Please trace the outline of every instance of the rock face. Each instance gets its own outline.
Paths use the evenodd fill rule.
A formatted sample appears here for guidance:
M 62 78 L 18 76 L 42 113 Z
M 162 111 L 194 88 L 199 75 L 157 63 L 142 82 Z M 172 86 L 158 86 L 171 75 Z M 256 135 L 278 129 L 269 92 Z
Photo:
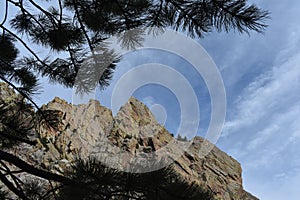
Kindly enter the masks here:
M 100 105 L 98 101 L 92 100 L 87 104 L 75 105 L 70 104 L 63 100 L 57 98 L 40 108 L 51 116 L 55 116 L 55 123 L 40 123 L 35 128 L 35 134 L 34 138 L 37 138 L 37 145 L 33 148 L 25 145 L 19 146 L 16 152 L 24 152 L 22 158 L 33 164 L 39 165 L 46 169 L 56 173 L 62 173 L 67 169 L 78 155 L 82 158 L 97 157 L 110 166 L 128 171 L 133 169 L 132 166 L 147 165 L 155 160 L 165 160 L 174 165 L 176 172 L 186 180 L 196 182 L 212 192 L 217 200 L 256 200 L 257 198 L 248 193 L 243 189 L 241 176 L 242 170 L 238 162 L 215 146 L 210 153 L 204 157 L 199 156 L 199 152 L 204 141 L 202 137 L 195 137 L 191 142 L 184 142 L 178 141 L 162 126 L 156 121 L 154 116 L 145 105 L 134 98 L 130 98 L 126 104 L 121 108 L 118 114 L 114 117 L 109 109 Z M 156 166 L 152 166 L 147 170 L 154 170 Z M 1 84 L 2 92 L 1 97 L 4 90 Z M 138 169 L 145 169 L 145 166 Z M 6 90 L 12 91 L 6 87 Z

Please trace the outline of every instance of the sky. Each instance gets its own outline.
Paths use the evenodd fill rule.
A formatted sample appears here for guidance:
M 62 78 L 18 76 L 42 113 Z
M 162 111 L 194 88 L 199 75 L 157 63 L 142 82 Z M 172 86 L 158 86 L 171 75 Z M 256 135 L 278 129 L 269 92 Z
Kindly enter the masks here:
M 241 163 L 243 171 L 243 185 L 246 190 L 263 200 L 280 200 L 284 199 L 299 200 L 298 194 L 300 183 L 300 64 L 300 26 L 299 22 L 300 14 L 300 1 L 294 0 L 277 1 L 251 0 L 259 6 L 271 12 L 271 19 L 266 21 L 269 26 L 263 34 L 251 32 L 250 36 L 234 32 L 226 33 L 211 33 L 202 39 L 195 40 L 204 48 L 211 57 L 221 74 L 226 92 L 227 102 L 226 118 L 221 135 L 216 145 Z M 113 89 L 121 76 L 134 67 L 148 63 L 158 63 L 172 67 L 187 79 L 195 92 L 200 107 L 200 121 L 197 134 L 203 136 L 209 125 L 211 114 L 211 99 L 204 79 L 192 68 L 190 63 L 184 59 L 165 51 L 148 49 L 127 54 L 118 65 L 111 86 L 105 90 L 96 92 L 96 97 L 104 106 L 111 107 L 111 97 Z M 180 101 L 176 99 L 177 95 L 167 87 L 157 84 L 147 84 L 134 91 L 133 95 L 150 107 L 160 123 L 164 124 L 170 132 L 176 133 L 179 125 L 181 113 Z M 48 84 L 46 79 L 42 79 L 43 91 L 35 100 L 41 105 L 57 96 L 72 101 L 72 92 L 56 85 Z M 176 85 L 178 79 L 173 81 Z
M 255 1 L 258 5 L 271 11 L 272 19 L 268 21 L 269 26 L 264 35 L 254 34 L 250 36 L 234 34 L 213 34 L 200 41 L 212 57 L 221 71 L 227 94 L 227 115 L 222 134 L 217 144 L 220 148 L 236 159 L 242 164 L 244 188 L 262 199 L 273 200 L 289 199 L 294 200 L 299 199 L 298 194 L 300 183 L 300 123 L 300 50 L 299 45 L 300 29 L 298 20 L 299 16 L 300 1 L 286 1 Z

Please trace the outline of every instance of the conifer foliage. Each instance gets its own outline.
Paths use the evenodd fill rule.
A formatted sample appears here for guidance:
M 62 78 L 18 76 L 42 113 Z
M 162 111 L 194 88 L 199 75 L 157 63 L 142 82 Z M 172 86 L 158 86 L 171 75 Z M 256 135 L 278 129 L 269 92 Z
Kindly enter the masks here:
M 78 160 L 74 167 L 75 173 L 70 174 L 73 180 L 83 180 L 79 183 L 77 183 L 66 186 L 61 189 L 58 197 L 65 200 L 77 200 L 87 199 L 91 200 L 106 199 L 130 199 L 153 200 L 213 200 L 212 192 L 206 191 L 195 183 L 189 183 L 184 180 L 173 170 L 172 166 L 163 168 L 159 170 L 146 173 L 128 173 L 109 168 L 93 159 L 88 161 Z
M 119 34 L 127 30 L 150 28 L 172 28 L 184 32 L 193 37 L 202 37 L 213 30 L 222 31 L 235 30 L 242 33 L 247 33 L 251 31 L 262 32 L 266 26 L 264 22 L 268 16 L 268 12 L 260 9 L 255 5 L 247 5 L 245 0 L 131 0 L 127 1 L 119 0 L 45 0 L 41 1 L 27 0 L 5 0 L 4 18 L 0 25 L 0 63 L 1 67 L 0 74 L 2 79 L 20 84 L 20 88 L 26 94 L 31 94 L 36 90 L 38 75 L 48 77 L 50 81 L 59 83 L 67 87 L 73 87 L 76 76 L 84 60 L 90 55 L 94 56 L 96 47 L 105 47 L 104 40 L 115 34 Z M 98 75 L 93 80 L 102 88 L 108 85 L 114 71 L 118 57 L 110 52 L 111 57 L 109 66 L 98 66 L 102 70 L 97 70 Z M 19 52 L 15 46 L 16 43 L 26 49 L 27 53 L 18 54 Z M 19 11 L 13 16 L 7 16 L 13 9 Z M 42 55 L 38 52 L 45 52 L 49 55 Z M 82 90 L 89 90 L 82 86 Z

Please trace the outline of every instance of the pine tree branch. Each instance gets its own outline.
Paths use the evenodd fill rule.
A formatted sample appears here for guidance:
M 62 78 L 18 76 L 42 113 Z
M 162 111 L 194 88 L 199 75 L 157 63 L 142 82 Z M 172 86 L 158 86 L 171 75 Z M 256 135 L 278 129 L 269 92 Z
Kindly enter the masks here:
M 37 81 L 38 80 L 34 77 L 30 77 L 30 80 L 24 80 L 24 72 L 22 73 L 17 70 L 19 69 L 17 69 L 9 63 L 0 57 L 0 63 L 4 65 L 6 69 L 6 73 L 4 73 L 3 72 L 3 76 L 0 74 L 0 78 L 3 77 L 4 77 L 7 72 L 12 79 L 13 77 L 16 81 L 17 82 L 21 82 L 24 87 L 25 85 L 26 91 L 29 95 L 31 93 L 32 95 L 31 89 L 33 89 L 37 87 L 38 86 Z M 27 89 L 26 87 L 27 85 Z
M 61 24 L 63 17 L 63 10 L 62 1 L 60 0 L 58 0 L 60 12 L 59 10 L 59 23 Z
M 7 32 L 15 38 L 20 42 L 21 42 L 22 45 L 36 58 L 41 64 L 46 65 L 37 55 L 23 40 L 14 33 L 2 25 L 0 25 L 0 29 L 1 28 L 6 32 Z
M 55 192 L 60 189 L 64 187 L 64 185 L 60 185 L 56 187 L 53 187 L 53 186 L 50 181 L 51 189 L 52 190 L 48 190 L 46 194 L 44 194 L 41 198 L 41 200 L 42 200 L 46 199 L 45 200 L 49 199 L 49 195 L 52 193 L 54 194 L 52 195 L 56 198 L 54 199 L 57 199 Z
M 80 25 L 80 29 L 82 30 L 85 37 L 88 43 L 88 45 L 90 49 L 91 53 L 92 51 L 92 54 L 94 49 L 91 41 L 86 30 L 85 31 L 85 27 L 81 19 L 78 8 L 77 4 L 77 0 L 73 0 L 73 5 L 75 12 L 77 18 Z
M 17 87 L 12 83 L 5 78 L 1 75 L 0 74 L 0 79 L 1 79 L 6 83 L 8 84 L 14 89 L 21 94 L 21 95 L 32 103 L 39 113 L 41 113 L 42 118 L 44 119 L 46 123 L 49 128 L 52 128 L 51 124 L 47 119 L 47 118 L 43 112 L 35 102 L 36 101 L 34 101 L 26 94 Z
M 129 19 L 129 18 L 123 8 L 123 7 L 118 0 L 114 0 L 114 1 L 122 12 L 123 15 L 125 20 L 125 23 L 127 30 L 130 30 Z
M 58 200 L 57 197 L 56 193 L 55 193 L 58 189 L 63 187 L 63 185 L 61 185 L 57 187 L 54 188 L 52 183 L 49 179 L 49 182 L 51 189 L 49 192 L 51 193 L 52 191 L 55 200 Z M 42 198 L 45 197 L 44 195 Z
M 154 25 L 158 23 L 157 22 L 159 19 L 159 17 L 162 11 L 163 7 L 164 0 L 160 0 L 160 3 L 158 12 L 157 12 L 152 24 L 152 26 L 156 26 Z
M 49 37 L 49 33 L 45 30 L 44 26 L 27 10 L 21 5 L 19 4 L 13 4 L 18 7 L 27 14 L 37 23 L 44 33 L 45 34 Z M 71 51 L 71 49 L 70 45 L 67 45 L 69 56 L 70 54 L 70 58 L 74 67 L 75 68 L 76 68 L 76 64 L 75 60 Z M 61 16 L 61 18 L 62 20 L 62 2 L 59 0 L 60 4 L 61 14 L 60 12 Z M 62 76 L 59 74 L 58 74 L 62 79 L 66 80 L 66 77 Z M 51 15 L 51 14 L 47 12 L 44 14 L 50 15 Z M 50 65 L 48 68 L 49 69 L 51 69 Z M 12 0 L 8 0 L 10 1 Z M 61 19 L 60 21 L 61 23 Z M 52 69 L 51 71 L 53 71 Z
M 27 198 L 22 190 L 20 190 L 13 185 L 0 170 L 0 180 L 5 184 L 7 188 L 19 197 L 24 200 L 31 200 Z M 1 160 L 1 155 L 0 158 Z
M 3 21 L 0 23 L 1 26 L 4 25 L 7 19 L 8 13 L 8 0 L 6 0 L 5 5 L 5 13 Z
M 70 57 L 70 59 L 74 67 L 75 70 L 77 66 L 75 59 L 73 55 L 72 49 L 71 48 L 69 44 L 68 46 L 67 46 Z
M 5 27 L 4 26 L 0 26 L 3 30 L 7 32 L 15 38 L 30 52 L 38 62 L 44 66 L 51 71 L 54 72 L 54 71 L 50 66 L 40 59 L 36 53 L 19 37 L 11 31 Z M 55 74 L 63 79 L 61 80 L 67 80 L 66 76 L 65 78 L 61 73 L 57 73 L 59 74 Z
M 21 188 L 20 183 L 23 184 L 23 181 L 19 180 L 21 179 L 17 177 L 12 173 L 11 172 L 11 171 L 7 166 L 2 160 L 0 160 L 0 164 L 6 169 L 4 171 L 8 174 L 5 174 L 5 176 L 9 175 L 13 180 L 17 188 Z
M 188 19 L 199 28 L 204 32 L 208 32 L 208 31 L 210 27 L 205 24 L 203 24 L 199 23 L 195 18 L 194 20 L 194 16 L 193 16 L 186 11 L 186 10 L 173 0 L 165 0 L 166 2 L 172 4 L 175 8 L 179 9 L 177 10 L 184 14 L 187 18 Z M 199 37 L 203 37 L 202 36 L 201 32 L 198 31 L 198 33 L 200 33 Z M 179 25 L 177 25 L 176 30 L 180 29 L 179 28 Z M 191 36 L 194 36 L 194 33 L 190 32 Z
M 31 18 L 32 19 L 36 22 L 43 31 L 44 33 L 48 35 L 48 34 L 44 27 L 40 22 L 40 21 L 35 18 L 28 10 L 24 8 L 22 4 L 17 3 L 10 0 L 8 0 L 8 1 L 17 7 L 18 7 L 20 8 L 22 12 L 24 12 L 30 16 Z
M 76 183 L 76 182 L 66 177 L 49 172 L 35 168 L 35 167 L 29 164 L 17 157 L 1 150 L 0 151 L 0 159 L 10 163 L 23 170 L 23 171 L 35 176 L 46 179 L 46 180 L 50 180 L 62 183 L 67 185 Z
M 7 32 L 20 42 L 37 60 L 38 61 L 44 66 L 46 66 L 52 70 L 46 63 L 42 61 L 34 51 L 19 37 L 14 33 L 2 25 L 0 27 L 5 31 Z M 61 76 L 60 74 L 59 76 Z M 62 78 L 64 78 L 63 76 Z
M 246 29 L 257 31 L 255 32 L 262 33 L 267 26 L 266 24 L 258 22 L 260 21 L 269 18 L 269 12 L 260 10 L 253 5 L 249 7 L 246 7 L 246 3 L 245 0 L 239 1 L 236 0 L 232 2 L 232 6 L 234 4 L 241 4 L 240 9 L 236 12 L 234 12 L 230 10 L 230 6 L 226 6 L 223 4 L 218 0 L 212 0 L 212 2 L 214 6 L 219 8 L 225 13 L 230 15 L 233 20 L 229 21 L 232 23 L 235 22 L 233 28 L 237 28 L 240 32 L 246 32 L 249 36 L 249 31 Z M 253 8 L 252 12 L 252 16 L 247 16 L 245 13 L 244 15 L 239 12 L 250 10 L 248 9 Z M 225 28 L 226 31 L 229 31 L 229 28 Z M 226 27 L 225 23 L 222 24 Z
M 1 75 L 0 74 L 0 79 L 4 81 L 6 83 L 10 85 L 14 89 L 18 92 L 25 98 L 31 102 L 37 110 L 41 111 L 38 105 L 26 94 L 12 83 L 6 79 L 6 78 Z
M 31 145 L 33 145 L 33 146 L 37 144 L 37 142 L 35 141 L 28 140 L 20 137 L 8 134 L 5 133 L 1 131 L 0 134 L 1 137 L 4 137 L 8 139 L 17 141 Z
M 33 0 L 29 0 L 29 2 L 39 10 L 43 12 L 52 22 L 52 23 L 58 27 L 58 24 L 56 24 L 60 21 L 57 19 L 50 13 L 44 9 L 39 5 L 34 2 Z

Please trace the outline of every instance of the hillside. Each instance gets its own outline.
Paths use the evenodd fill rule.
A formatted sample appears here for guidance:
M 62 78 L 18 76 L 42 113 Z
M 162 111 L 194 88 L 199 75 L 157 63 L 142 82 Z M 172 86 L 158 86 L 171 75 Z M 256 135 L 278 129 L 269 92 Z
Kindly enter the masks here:
M 108 166 L 126 171 L 139 172 L 151 171 L 162 167 L 168 164 L 172 164 L 179 176 L 191 182 L 196 182 L 208 190 L 212 191 L 216 199 L 233 200 L 254 200 L 258 199 L 245 191 L 242 184 L 242 169 L 240 164 L 234 159 L 216 147 L 214 147 L 210 153 L 203 158 L 200 153 L 201 147 L 208 143 L 202 137 L 196 137 L 189 141 L 185 142 L 176 140 L 167 130 L 156 121 L 154 116 L 146 106 L 135 98 L 130 98 L 127 103 L 123 106 L 115 117 L 109 109 L 100 105 L 99 101 L 91 100 L 87 104 L 75 105 L 70 104 L 60 98 L 56 98 L 40 108 L 53 118 L 53 122 L 50 127 L 48 123 L 39 123 L 33 126 L 31 137 L 38 142 L 34 147 L 24 144 L 20 144 L 9 151 L 35 166 L 40 166 L 44 169 L 58 174 L 62 174 L 69 169 L 71 165 L 78 156 L 83 159 L 93 157 L 99 159 Z M 20 96 L 16 94 L 5 84 L 0 83 L 0 107 L 9 106 L 12 110 L 16 110 L 20 104 L 16 102 L 23 101 Z M 26 119 L 31 115 L 37 118 L 38 113 L 31 109 Z

